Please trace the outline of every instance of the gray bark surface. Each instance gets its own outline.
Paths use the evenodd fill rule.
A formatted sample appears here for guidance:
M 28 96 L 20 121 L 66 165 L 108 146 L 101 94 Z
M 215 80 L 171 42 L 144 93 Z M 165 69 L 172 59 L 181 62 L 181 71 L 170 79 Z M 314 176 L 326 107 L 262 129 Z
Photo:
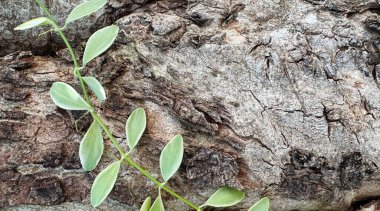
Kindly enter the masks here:
M 124 126 L 126 119 L 132 110 L 138 107 L 145 107 L 148 117 L 147 131 L 132 157 L 158 177 L 159 152 L 172 136 L 181 133 L 185 139 L 185 157 L 179 172 L 168 185 L 197 204 L 201 204 L 220 186 L 228 185 L 246 191 L 246 200 L 230 210 L 246 209 L 262 196 L 269 196 L 272 210 L 354 210 L 380 196 L 380 67 L 380 4 L 378 0 L 303 0 L 169 1 L 110 1 L 106 8 L 89 18 L 72 25 L 66 32 L 80 54 L 89 35 L 99 27 L 113 23 L 121 28 L 117 42 L 109 52 L 93 61 L 82 74 L 96 76 L 106 88 L 108 98 L 104 103 L 96 102 L 98 110 L 122 145 L 126 148 Z M 0 6 L 0 54 L 5 56 L 0 59 L 0 207 L 12 210 L 39 209 L 89 209 L 89 191 L 96 174 L 108 164 L 116 152 L 107 141 L 107 152 L 95 172 L 86 173 L 81 168 L 78 155 L 79 141 L 91 122 L 91 118 L 80 112 L 70 112 L 57 108 L 50 99 L 48 91 L 54 81 L 63 81 L 81 89 L 72 75 L 70 60 L 58 37 L 50 34 L 38 36 L 43 30 L 16 32 L 11 29 L 23 21 L 42 14 L 32 1 L 3 1 Z M 99 209 L 136 209 L 148 195 L 156 195 L 156 188 L 135 170 L 125 166 L 110 199 Z M 48 1 L 49 6 L 61 22 L 78 1 L 60 1 Z M 185 205 L 165 194 L 165 206 L 170 210 L 184 210 Z M 370 207 L 376 207 L 379 203 L 370 203 Z

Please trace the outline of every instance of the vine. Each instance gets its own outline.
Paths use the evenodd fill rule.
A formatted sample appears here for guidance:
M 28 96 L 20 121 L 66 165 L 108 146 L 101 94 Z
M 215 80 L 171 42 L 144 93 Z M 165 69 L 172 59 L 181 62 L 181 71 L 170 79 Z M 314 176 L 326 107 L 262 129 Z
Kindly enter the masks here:
M 61 28 L 56 20 L 43 3 L 39 0 L 35 0 L 39 7 L 43 10 L 47 17 L 39 17 L 28 21 L 15 28 L 15 30 L 24 30 L 39 26 L 50 26 L 51 28 L 48 32 L 55 31 L 62 39 L 70 53 L 73 63 L 73 73 L 80 83 L 84 99 L 71 85 L 61 82 L 54 82 L 50 90 L 50 94 L 53 101 L 58 107 L 69 110 L 81 110 L 89 112 L 93 118 L 93 122 L 84 136 L 80 144 L 79 153 L 81 164 L 85 171 L 91 171 L 96 168 L 103 154 L 104 146 L 102 131 L 103 130 L 119 153 L 119 159 L 117 159 L 100 172 L 95 179 L 92 185 L 91 192 L 91 205 L 95 207 L 99 206 L 111 192 L 117 179 L 120 169 L 121 163 L 126 163 L 134 168 L 155 184 L 158 188 L 158 196 L 152 204 L 150 196 L 145 200 L 140 210 L 143 211 L 163 211 L 164 207 L 161 196 L 162 190 L 186 204 L 197 211 L 202 211 L 203 208 L 208 206 L 215 207 L 227 207 L 235 205 L 244 199 L 245 195 L 243 191 L 228 187 L 220 187 L 203 205 L 197 205 L 173 191 L 166 184 L 179 168 L 182 162 L 184 149 L 182 135 L 177 135 L 171 139 L 161 152 L 160 159 L 160 171 L 164 182 L 160 182 L 133 160 L 129 155 L 135 148 L 143 134 L 146 127 L 146 115 L 143 108 L 138 108 L 132 112 L 127 121 L 125 127 L 129 151 L 127 152 L 122 148 L 102 119 L 98 115 L 90 99 L 88 88 L 101 101 L 106 100 L 106 94 L 100 82 L 95 77 L 82 77 L 81 72 L 89 62 L 103 53 L 113 44 L 117 37 L 119 31 L 119 27 L 115 25 L 108 26 L 101 29 L 92 34 L 87 42 L 82 60 L 82 66 L 79 66 L 79 62 L 71 45 L 63 32 L 71 23 L 89 15 L 97 11 L 107 4 L 107 0 L 91 0 L 83 3 L 75 7 L 69 15 Z M 265 197 L 252 206 L 248 211 L 267 211 L 269 208 L 269 199 Z

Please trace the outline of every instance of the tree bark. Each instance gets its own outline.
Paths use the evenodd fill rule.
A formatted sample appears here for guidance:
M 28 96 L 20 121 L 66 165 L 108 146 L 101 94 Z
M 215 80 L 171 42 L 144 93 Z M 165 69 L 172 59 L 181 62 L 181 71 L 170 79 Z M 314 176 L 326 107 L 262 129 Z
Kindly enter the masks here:
M 380 4 L 378 0 L 322 0 L 189 1 L 164 0 L 160 1 L 123 1 L 111 0 L 105 9 L 66 30 L 80 56 L 85 41 L 95 29 L 113 23 L 122 29 L 116 43 L 110 51 L 89 64 L 83 74 L 97 77 L 106 88 L 108 98 L 104 103 L 96 102 L 96 107 L 122 145 L 127 149 L 124 127 L 129 113 L 137 107 L 145 107 L 148 117 L 147 130 L 132 158 L 159 177 L 159 154 L 164 145 L 176 134 L 183 134 L 185 142 L 185 157 L 179 172 L 168 185 L 177 192 L 201 205 L 219 186 L 229 185 L 246 191 L 246 200 L 230 210 L 246 209 L 261 197 L 268 196 L 271 201 L 271 210 L 357 210 L 365 203 L 380 197 L 380 80 Z M 32 1 L 0 1 L 1 45 L 0 77 L 0 207 L 12 210 L 22 210 L 27 208 L 60 209 L 89 209 L 89 191 L 96 174 L 108 164 L 117 153 L 107 140 L 107 149 L 99 167 L 94 172 L 86 173 L 81 168 L 78 155 L 79 141 L 91 122 L 91 117 L 81 112 L 70 112 L 57 108 L 51 100 L 48 92 L 52 82 L 61 81 L 71 84 L 79 91 L 79 85 L 73 77 L 70 60 L 58 36 L 46 34 L 38 38 L 39 30 L 16 32 L 11 29 L 23 21 L 42 14 Z M 131 167 L 124 166 L 115 188 L 101 209 L 125 210 L 136 209 L 148 195 L 157 196 L 155 187 Z M 61 22 L 78 1 L 47 1 L 48 5 Z M 186 210 L 185 205 L 164 194 L 166 209 L 171 210 Z

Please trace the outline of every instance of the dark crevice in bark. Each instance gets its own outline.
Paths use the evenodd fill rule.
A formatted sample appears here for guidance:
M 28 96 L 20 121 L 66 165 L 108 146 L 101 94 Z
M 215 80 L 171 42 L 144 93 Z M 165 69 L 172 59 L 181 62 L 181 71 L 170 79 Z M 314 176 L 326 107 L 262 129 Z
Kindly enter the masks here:
M 380 209 L 380 195 L 376 195 L 374 196 L 368 196 L 359 198 L 352 201 L 351 204 L 350 210 L 355 211 L 359 211 L 363 209 L 364 208 L 368 208 L 372 210 L 376 210 Z

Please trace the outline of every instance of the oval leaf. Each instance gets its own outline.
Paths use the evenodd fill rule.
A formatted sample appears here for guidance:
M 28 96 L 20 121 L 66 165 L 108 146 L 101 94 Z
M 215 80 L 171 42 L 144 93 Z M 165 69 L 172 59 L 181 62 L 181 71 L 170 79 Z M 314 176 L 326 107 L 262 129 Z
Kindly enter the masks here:
M 250 207 L 248 211 L 268 211 L 269 209 L 270 204 L 269 202 L 269 198 L 267 197 L 265 197 L 261 199 L 257 202 L 251 207 Z
M 50 19 L 49 19 L 45 17 L 40 17 L 38 18 L 37 18 L 27 21 L 20 25 L 15 28 L 15 30 L 23 30 L 31 28 L 38 26 L 45 25 L 47 25 L 51 23 Z
M 223 187 L 219 189 L 206 201 L 205 205 L 215 207 L 225 207 L 232 206 L 238 203 L 245 198 L 245 193 L 236 189 L 228 187 Z
M 142 206 L 141 207 L 140 211 L 149 211 L 149 210 L 151 206 L 151 197 L 148 197 L 144 202 Z
M 102 203 L 112 190 L 117 178 L 120 169 L 121 161 L 115 161 L 110 165 L 102 171 L 99 174 L 95 179 L 91 189 L 91 206 L 96 207 Z
M 83 79 L 88 86 L 93 92 L 97 97 L 98 99 L 102 101 L 106 99 L 106 94 L 104 89 L 101 84 L 96 78 L 92 77 L 83 77 Z
M 119 27 L 115 25 L 111 25 L 111 26 L 106 27 L 99 30 L 92 35 L 91 36 L 88 41 L 84 52 L 83 59 L 83 66 L 86 66 L 86 64 L 104 52 L 112 45 L 115 40 L 117 36 L 119 31 Z
M 56 105 L 64 109 L 71 110 L 91 110 L 91 108 L 84 100 L 75 90 L 74 88 L 67 84 L 62 82 L 54 82 L 50 90 L 50 94 L 53 101 Z
M 165 146 L 161 153 L 160 158 L 160 168 L 162 176 L 165 181 L 168 181 L 176 172 L 180 166 L 183 158 L 183 153 L 184 149 L 183 144 L 183 139 L 181 135 L 177 135 Z
M 145 112 L 143 108 L 137 108 L 132 112 L 127 121 L 126 126 L 126 132 L 128 144 L 130 151 L 134 149 L 141 137 L 146 127 L 146 116 Z
M 161 194 L 159 194 L 157 198 L 155 200 L 152 206 L 149 211 L 165 211 L 161 196 Z
M 91 171 L 96 167 L 100 160 L 103 153 L 104 146 L 103 139 L 100 127 L 96 121 L 94 121 L 83 138 L 80 144 L 79 151 L 80 160 L 83 168 L 86 171 Z
M 86 16 L 87 16 L 95 12 L 104 6 L 107 2 L 107 0 L 93 0 L 85 2 L 81 4 L 80 4 L 74 8 L 67 18 L 65 22 L 65 24 L 67 24 L 74 21 Z

